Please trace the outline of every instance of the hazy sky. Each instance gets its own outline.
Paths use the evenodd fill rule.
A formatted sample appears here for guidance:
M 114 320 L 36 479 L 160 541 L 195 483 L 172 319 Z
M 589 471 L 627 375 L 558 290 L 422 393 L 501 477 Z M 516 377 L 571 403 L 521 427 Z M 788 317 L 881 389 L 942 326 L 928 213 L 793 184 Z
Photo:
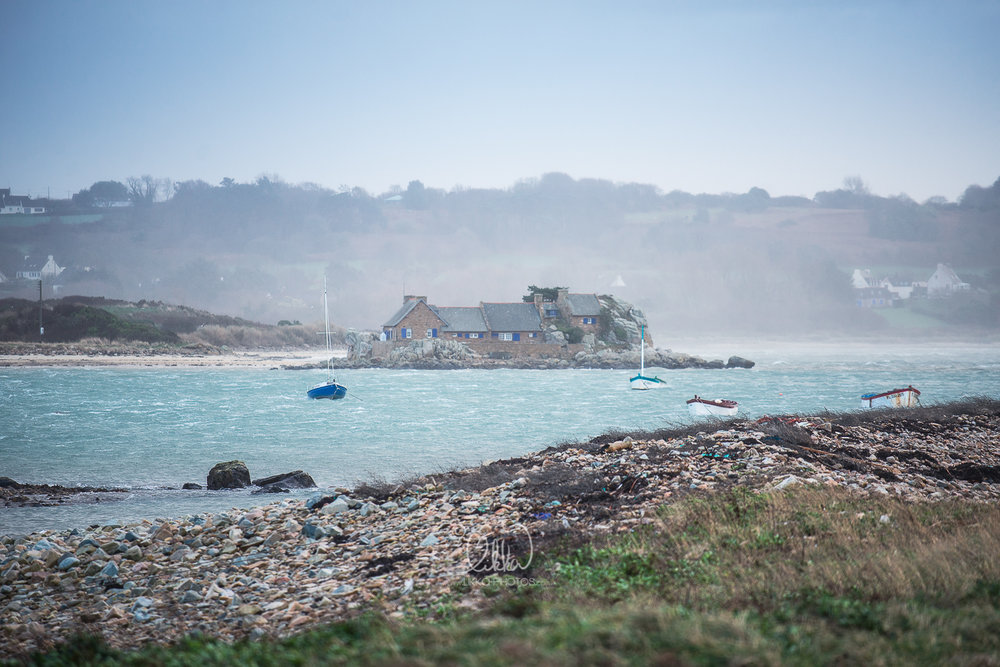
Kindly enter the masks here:
M 872 2 L 699 2 L 426 1 L 3 0 L 0 51 L 4 93 L 1 106 L 0 185 L 17 193 L 64 198 L 99 181 L 150 175 L 156 178 L 251 181 L 264 174 L 292 183 L 363 187 L 374 195 L 417 179 L 429 187 L 504 187 L 551 171 L 698 193 L 744 192 L 756 185 L 776 195 L 807 195 L 841 187 L 846 176 L 860 176 L 877 195 L 907 194 L 920 202 L 937 194 L 955 201 L 969 184 L 989 185 L 1000 176 L 1000 1 Z

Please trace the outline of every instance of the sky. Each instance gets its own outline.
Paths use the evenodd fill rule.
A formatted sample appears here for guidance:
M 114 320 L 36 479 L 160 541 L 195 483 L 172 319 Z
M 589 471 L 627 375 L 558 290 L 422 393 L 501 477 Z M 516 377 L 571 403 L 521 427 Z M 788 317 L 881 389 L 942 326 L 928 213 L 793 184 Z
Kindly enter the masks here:
M 846 177 L 860 177 L 875 195 L 957 200 L 969 185 L 990 186 L 1000 173 L 1000 1 L 778 1 L 742 2 L 506 0 L 502 1 L 100 0 L 1 0 L 4 30 L 0 51 L 5 93 L 0 108 L 0 186 L 34 197 L 65 198 L 98 182 L 150 175 L 156 179 L 251 182 L 263 175 L 293 184 L 313 183 L 326 188 L 361 187 L 375 196 L 417 180 L 431 188 L 506 188 L 549 172 L 698 193 L 740 193 L 759 186 L 774 196 L 805 196 L 842 187 Z

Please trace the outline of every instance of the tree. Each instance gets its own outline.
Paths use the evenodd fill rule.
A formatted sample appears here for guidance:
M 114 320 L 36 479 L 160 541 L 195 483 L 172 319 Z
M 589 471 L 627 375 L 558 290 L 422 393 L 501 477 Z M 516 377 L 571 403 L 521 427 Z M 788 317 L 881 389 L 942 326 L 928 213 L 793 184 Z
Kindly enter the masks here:
M 557 299 L 559 291 L 567 288 L 562 287 L 549 287 L 547 288 L 530 285 L 528 288 L 529 294 L 522 297 L 523 302 L 529 303 L 534 301 L 535 294 L 541 294 L 544 301 L 549 301 L 553 302 Z
M 964 209 L 988 210 L 1000 208 L 1000 177 L 990 188 L 986 188 L 976 185 L 972 185 L 967 188 L 960 199 L 960 206 Z
M 843 183 L 844 189 L 856 195 L 869 195 L 870 191 L 867 185 L 860 176 L 857 175 L 845 177 Z
M 409 181 L 404 199 L 407 208 L 419 210 L 426 208 L 427 204 L 426 190 L 421 181 L 417 180 Z
M 141 178 L 131 177 L 127 180 L 128 188 L 128 195 L 135 206 L 148 206 L 155 202 L 159 189 L 159 183 L 149 175 L 143 175 Z
M 84 206 L 97 206 L 106 207 L 115 202 L 129 201 L 129 191 L 124 184 L 116 181 L 101 181 L 95 183 L 87 189 L 80 191 L 72 197 L 74 203 Z

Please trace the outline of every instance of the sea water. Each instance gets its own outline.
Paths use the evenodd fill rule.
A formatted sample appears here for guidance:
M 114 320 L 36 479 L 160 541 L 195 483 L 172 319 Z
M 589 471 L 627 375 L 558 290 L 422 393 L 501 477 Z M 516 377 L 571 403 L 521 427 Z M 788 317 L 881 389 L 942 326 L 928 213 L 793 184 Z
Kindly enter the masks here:
M 249 489 L 233 491 L 180 490 L 186 481 L 205 485 L 207 473 L 218 461 L 244 460 L 253 479 L 296 470 L 306 470 L 322 488 L 378 481 L 394 482 L 416 474 L 431 474 L 524 454 L 562 443 L 582 441 L 609 431 L 651 430 L 692 423 L 685 401 L 695 395 L 739 401 L 741 417 L 862 410 L 860 395 L 913 385 L 920 390 L 923 405 L 976 396 L 1000 397 L 1000 345 L 921 346 L 744 344 L 726 349 L 756 361 L 753 369 L 694 370 L 646 369 L 666 380 L 666 389 L 631 391 L 626 370 L 343 370 L 337 379 L 348 386 L 348 397 L 339 401 L 309 400 L 305 394 L 326 372 L 230 368 L 0 368 L 0 475 L 25 483 L 126 488 L 126 495 L 97 494 L 100 502 L 74 502 L 55 507 L 0 508 L 0 536 L 216 511 L 271 502 L 281 496 L 251 494 Z

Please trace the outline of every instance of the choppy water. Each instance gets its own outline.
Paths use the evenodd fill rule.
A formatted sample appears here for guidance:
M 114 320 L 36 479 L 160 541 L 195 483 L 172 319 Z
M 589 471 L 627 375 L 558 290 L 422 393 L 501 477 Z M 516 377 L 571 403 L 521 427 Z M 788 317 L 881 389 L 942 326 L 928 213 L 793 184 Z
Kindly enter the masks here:
M 921 392 L 924 405 L 980 395 L 1000 397 L 1000 345 L 965 345 L 917 347 L 756 345 L 728 348 L 705 358 L 740 354 L 758 362 L 754 369 L 656 371 L 671 388 L 640 393 L 628 388 L 629 371 L 585 370 L 541 371 L 510 370 L 415 371 L 382 369 L 342 371 L 337 378 L 349 386 L 349 398 L 335 402 L 306 400 L 305 392 L 323 372 L 204 368 L 0 368 L 0 474 L 22 482 L 130 488 L 127 500 L 51 508 L 0 508 L 0 534 L 15 534 L 244 507 L 274 500 L 276 496 L 251 496 L 247 491 L 219 492 L 177 490 L 185 482 L 205 483 L 207 473 L 216 462 L 243 459 L 254 478 L 302 468 L 323 487 L 446 470 L 535 451 L 562 442 L 586 439 L 612 429 L 652 429 L 691 422 L 684 402 L 694 394 L 738 400 L 744 416 L 860 410 L 860 394 L 914 384 Z

